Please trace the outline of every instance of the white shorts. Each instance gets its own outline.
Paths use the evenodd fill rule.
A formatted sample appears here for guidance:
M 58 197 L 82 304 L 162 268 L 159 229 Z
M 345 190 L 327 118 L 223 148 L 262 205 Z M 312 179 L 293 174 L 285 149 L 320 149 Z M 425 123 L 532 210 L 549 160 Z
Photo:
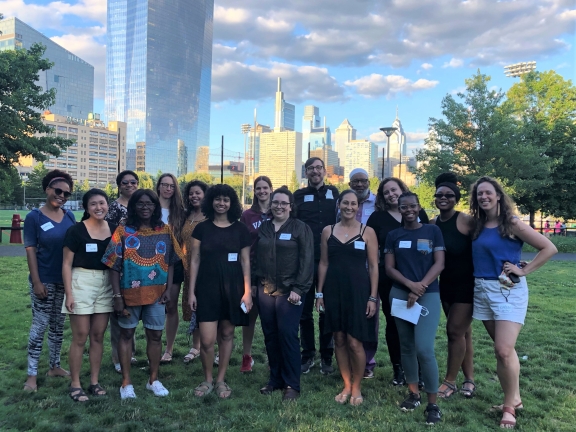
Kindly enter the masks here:
M 526 316 L 529 296 L 528 292 L 528 288 L 525 277 L 521 277 L 520 282 L 509 289 L 502 286 L 498 280 L 490 280 L 478 278 L 475 279 L 474 294 L 473 318 L 484 321 L 489 320 L 503 320 L 523 324 Z
M 113 312 L 113 306 L 112 287 L 109 278 L 109 270 L 93 270 L 76 267 L 72 269 L 72 293 L 74 300 L 74 311 L 72 314 L 78 315 L 88 315 Z M 66 295 L 64 299 L 61 312 L 65 314 L 70 314 L 66 308 Z

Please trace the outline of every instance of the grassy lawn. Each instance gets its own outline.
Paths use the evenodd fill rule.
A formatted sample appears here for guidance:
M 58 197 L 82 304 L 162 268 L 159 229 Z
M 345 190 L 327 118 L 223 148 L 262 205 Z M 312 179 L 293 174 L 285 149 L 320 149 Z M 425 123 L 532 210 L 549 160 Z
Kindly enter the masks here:
M 576 253 L 576 236 L 565 237 L 563 236 L 552 236 L 548 238 L 555 244 L 557 248 L 559 253 Z M 536 249 L 526 244 L 522 247 L 524 252 L 536 252 Z
M 14 214 L 19 214 L 22 220 L 24 220 L 28 211 L 24 210 L 20 210 L 16 211 L 12 210 L 0 210 L 0 226 L 5 227 L 10 227 L 12 224 L 12 219 Z M 10 231 L 2 231 L 2 244 L 9 244 L 10 236 Z M 75 211 L 74 213 L 77 221 L 79 221 L 83 215 L 83 211 Z
M 241 330 L 237 330 L 235 347 L 227 380 L 233 390 L 232 399 L 221 401 L 213 394 L 201 399 L 194 397 L 192 389 L 203 380 L 199 359 L 187 366 L 181 362 L 188 346 L 184 323 L 177 339 L 173 364 L 161 366 L 160 379 L 172 393 L 166 398 L 156 398 L 144 388 L 147 377 L 144 334 L 140 327 L 137 332 L 138 366 L 133 368 L 132 376 L 138 399 L 121 403 L 118 392 L 120 378 L 111 365 L 108 338 L 105 345 L 104 363 L 100 381 L 110 394 L 82 405 L 68 398 L 66 380 L 45 377 L 48 363 L 47 344 L 44 349 L 38 380 L 39 390 L 35 395 L 21 391 L 26 375 L 26 346 L 31 316 L 26 281 L 25 258 L 0 258 L 0 289 L 5 299 L 0 304 L 0 345 L 3 351 L 0 361 L 0 431 L 160 431 L 183 430 L 208 431 L 357 431 L 404 431 L 425 430 L 423 408 L 406 415 L 397 409 L 406 389 L 397 390 L 390 385 L 391 372 L 381 327 L 380 346 L 375 379 L 363 381 L 364 404 L 360 407 L 340 406 L 332 398 L 341 391 L 339 373 L 326 377 L 319 374 L 317 366 L 302 378 L 302 396 L 297 403 L 285 405 L 278 392 L 271 397 L 261 396 L 257 390 L 268 381 L 262 333 L 257 329 L 253 353 L 256 363 L 253 374 L 239 374 L 241 355 Z M 576 329 L 574 319 L 576 282 L 573 277 L 576 267 L 575 263 L 555 262 L 547 265 L 529 278 L 531 297 L 528 318 L 517 345 L 519 355 L 529 357 L 522 361 L 521 386 L 525 410 L 519 414 L 517 431 L 572 431 L 576 422 Z M 501 402 L 501 392 L 496 375 L 492 344 L 480 323 L 474 322 L 477 397 L 469 401 L 456 394 L 451 400 L 439 402 L 445 416 L 436 429 L 451 431 L 484 431 L 497 429 L 499 415 L 487 412 L 490 405 Z M 443 321 L 437 335 L 437 354 L 442 378 L 446 360 L 446 340 Z M 63 367 L 67 367 L 67 353 L 71 337 L 67 320 L 62 356 Z M 88 358 L 86 354 L 82 374 L 84 389 L 89 383 Z

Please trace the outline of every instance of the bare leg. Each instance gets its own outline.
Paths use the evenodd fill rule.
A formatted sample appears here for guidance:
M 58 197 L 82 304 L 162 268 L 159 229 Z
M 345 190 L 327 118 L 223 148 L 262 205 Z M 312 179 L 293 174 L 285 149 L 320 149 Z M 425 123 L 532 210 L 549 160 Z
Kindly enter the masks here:
M 336 332 L 333 334 L 334 342 L 335 354 L 339 369 L 344 383 L 344 387 L 341 394 L 346 395 L 352 395 L 352 384 L 351 367 L 348 348 L 347 345 L 347 335 L 342 332 Z M 363 363 L 362 368 L 361 376 L 363 376 L 363 369 L 365 365 Z
M 214 345 L 217 336 L 218 322 L 214 321 L 215 322 L 203 322 L 199 323 L 200 341 L 200 355 L 206 382 L 213 383 L 213 371 L 214 349 Z M 202 396 L 202 394 L 195 393 L 198 396 Z
M 130 371 L 131 366 L 132 348 L 132 341 L 134 336 L 135 328 L 128 329 L 120 327 L 120 337 L 118 343 L 118 353 L 122 371 L 122 387 L 131 384 Z
M 72 333 L 72 340 L 69 352 L 69 362 L 71 378 L 71 387 L 81 388 L 80 377 L 84 348 L 90 331 L 90 323 L 91 315 L 79 315 L 69 314 Z
M 90 326 L 90 337 L 89 356 L 91 375 L 91 380 L 90 384 L 93 385 L 98 384 L 99 380 L 99 373 L 101 365 L 103 353 L 103 340 L 105 331 L 108 323 L 109 317 L 109 313 L 102 313 L 98 314 L 91 315 Z
M 192 348 L 194 348 L 200 351 L 200 340 L 201 340 L 200 336 L 200 332 L 199 328 L 198 328 L 194 330 L 192 336 Z
M 150 378 L 149 383 L 151 384 L 158 379 L 158 373 L 161 355 L 162 347 L 162 330 L 153 330 L 146 328 L 145 332 L 147 340 L 147 354 L 149 362 L 150 370 Z
M 178 301 L 180 293 L 181 284 L 176 284 L 172 286 L 172 293 L 174 293 L 174 298 L 171 298 L 166 308 L 166 320 L 165 324 L 166 334 L 166 346 L 165 353 L 171 354 L 169 356 L 162 356 L 162 360 L 169 361 L 173 352 L 173 348 L 178 329 L 179 324 Z
M 361 397 L 361 384 L 366 364 L 366 360 L 365 351 L 362 343 L 350 335 L 346 335 L 346 339 L 352 376 L 352 397 Z
M 243 355 L 247 355 L 251 356 L 251 351 L 255 330 L 255 326 L 258 316 L 258 309 L 255 301 L 252 308 L 249 313 L 249 325 L 242 327 L 243 349 Z
M 234 335 L 235 326 L 229 320 L 220 321 L 218 330 L 219 336 L 219 352 L 220 358 L 217 378 L 217 382 L 225 381 L 225 376 L 231 355 Z M 221 396 L 226 398 L 230 394 L 226 392 Z

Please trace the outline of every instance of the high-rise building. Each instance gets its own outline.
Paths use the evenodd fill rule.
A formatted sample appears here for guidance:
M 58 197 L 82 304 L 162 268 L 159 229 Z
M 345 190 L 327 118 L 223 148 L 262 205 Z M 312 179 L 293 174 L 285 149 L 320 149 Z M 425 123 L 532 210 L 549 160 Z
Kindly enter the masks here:
M 401 155 L 406 156 L 407 149 L 406 136 L 404 131 L 400 120 L 398 116 L 398 107 L 396 110 L 396 117 L 392 125 L 393 127 L 398 128 L 394 132 L 390 137 L 390 157 L 394 158 L 399 160 Z
M 19 49 L 28 49 L 35 43 L 40 43 L 46 47 L 44 57 L 55 63 L 51 69 L 38 72 L 39 78 L 36 84 L 42 87 L 45 92 L 53 88 L 56 92 L 55 103 L 49 107 L 50 112 L 57 115 L 65 116 L 84 121 L 93 110 L 94 80 L 94 67 L 23 22 L 16 18 L 6 18 L 0 21 L 0 51 Z
M 259 170 L 258 174 L 267 176 L 271 179 L 274 189 L 283 185 L 290 187 L 295 173 L 297 183 L 299 184 L 301 179 L 302 153 L 302 133 L 293 131 L 284 131 L 280 132 L 261 133 L 260 138 L 260 153 Z
M 188 165 L 188 157 L 187 148 L 185 145 L 184 141 L 179 139 L 178 142 L 178 160 L 177 177 L 185 175 L 188 171 L 187 167 Z
M 310 131 L 314 128 L 319 128 L 320 126 L 319 108 L 315 106 L 311 105 L 304 106 L 304 113 L 302 123 L 302 133 L 303 145 L 306 152 L 307 150 L 309 141 L 309 137 Z
M 378 162 L 377 145 L 365 139 L 359 140 L 351 140 L 346 147 L 346 159 L 344 167 L 344 178 L 347 179 L 351 171 L 356 168 L 362 168 L 366 170 L 370 177 L 377 176 Z
M 195 172 L 208 172 L 209 168 L 209 146 L 201 146 L 197 148 L 195 168 Z
M 340 166 L 338 154 L 337 152 L 333 150 L 331 145 L 325 145 L 321 147 L 310 151 L 310 157 L 319 157 L 324 162 L 326 169 L 327 173 L 332 174 L 340 174 Z
M 273 131 L 269 126 L 260 124 L 256 122 L 256 128 L 252 127 L 249 133 L 249 146 L 248 159 L 246 169 L 246 173 L 248 177 L 252 177 L 256 173 L 260 172 L 260 138 L 263 133 L 269 133 Z
M 198 147 L 209 145 L 211 77 L 214 0 L 175 1 L 155 0 L 108 0 L 107 19 L 106 106 L 107 120 L 121 120 L 128 124 L 128 148 L 134 148 L 138 142 L 145 143 L 145 167 L 148 172 L 173 172 L 177 166 L 178 151 L 178 139 L 186 144 L 188 156 L 187 171 L 193 171 Z
M 295 131 L 295 105 L 288 103 L 284 100 L 284 94 L 281 90 L 281 79 L 279 76 L 278 80 L 276 96 L 275 103 L 275 121 L 274 130 L 280 132 L 286 130 L 291 131 Z
M 335 130 L 335 144 L 334 149 L 338 154 L 340 161 L 340 166 L 346 166 L 346 161 L 347 147 L 349 142 L 356 139 L 356 131 L 347 119 L 344 119 L 340 126 Z
M 126 156 L 126 168 L 127 170 L 136 171 L 136 149 L 127 149 Z
M 137 142 L 136 145 L 136 171 L 145 172 L 146 170 L 146 143 L 144 142 Z

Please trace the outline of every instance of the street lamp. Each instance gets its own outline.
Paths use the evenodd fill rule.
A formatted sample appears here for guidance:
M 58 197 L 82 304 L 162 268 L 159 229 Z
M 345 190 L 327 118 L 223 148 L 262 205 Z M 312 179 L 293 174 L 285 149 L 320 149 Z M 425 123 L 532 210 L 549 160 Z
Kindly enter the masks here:
M 391 168 L 390 151 L 390 136 L 398 129 L 395 127 L 384 127 L 379 129 L 386 135 L 388 139 L 387 150 L 387 157 L 388 173 L 390 177 L 392 174 Z M 383 169 L 382 176 L 384 179 L 384 160 L 383 163 Z
M 246 202 L 246 196 L 245 191 L 246 187 L 245 180 L 247 162 L 246 151 L 246 138 L 248 133 L 249 133 L 251 126 L 250 124 L 242 124 L 241 127 L 241 131 L 244 136 L 244 164 L 242 178 L 243 176 L 242 195 L 242 207 L 244 211 L 244 206 Z

